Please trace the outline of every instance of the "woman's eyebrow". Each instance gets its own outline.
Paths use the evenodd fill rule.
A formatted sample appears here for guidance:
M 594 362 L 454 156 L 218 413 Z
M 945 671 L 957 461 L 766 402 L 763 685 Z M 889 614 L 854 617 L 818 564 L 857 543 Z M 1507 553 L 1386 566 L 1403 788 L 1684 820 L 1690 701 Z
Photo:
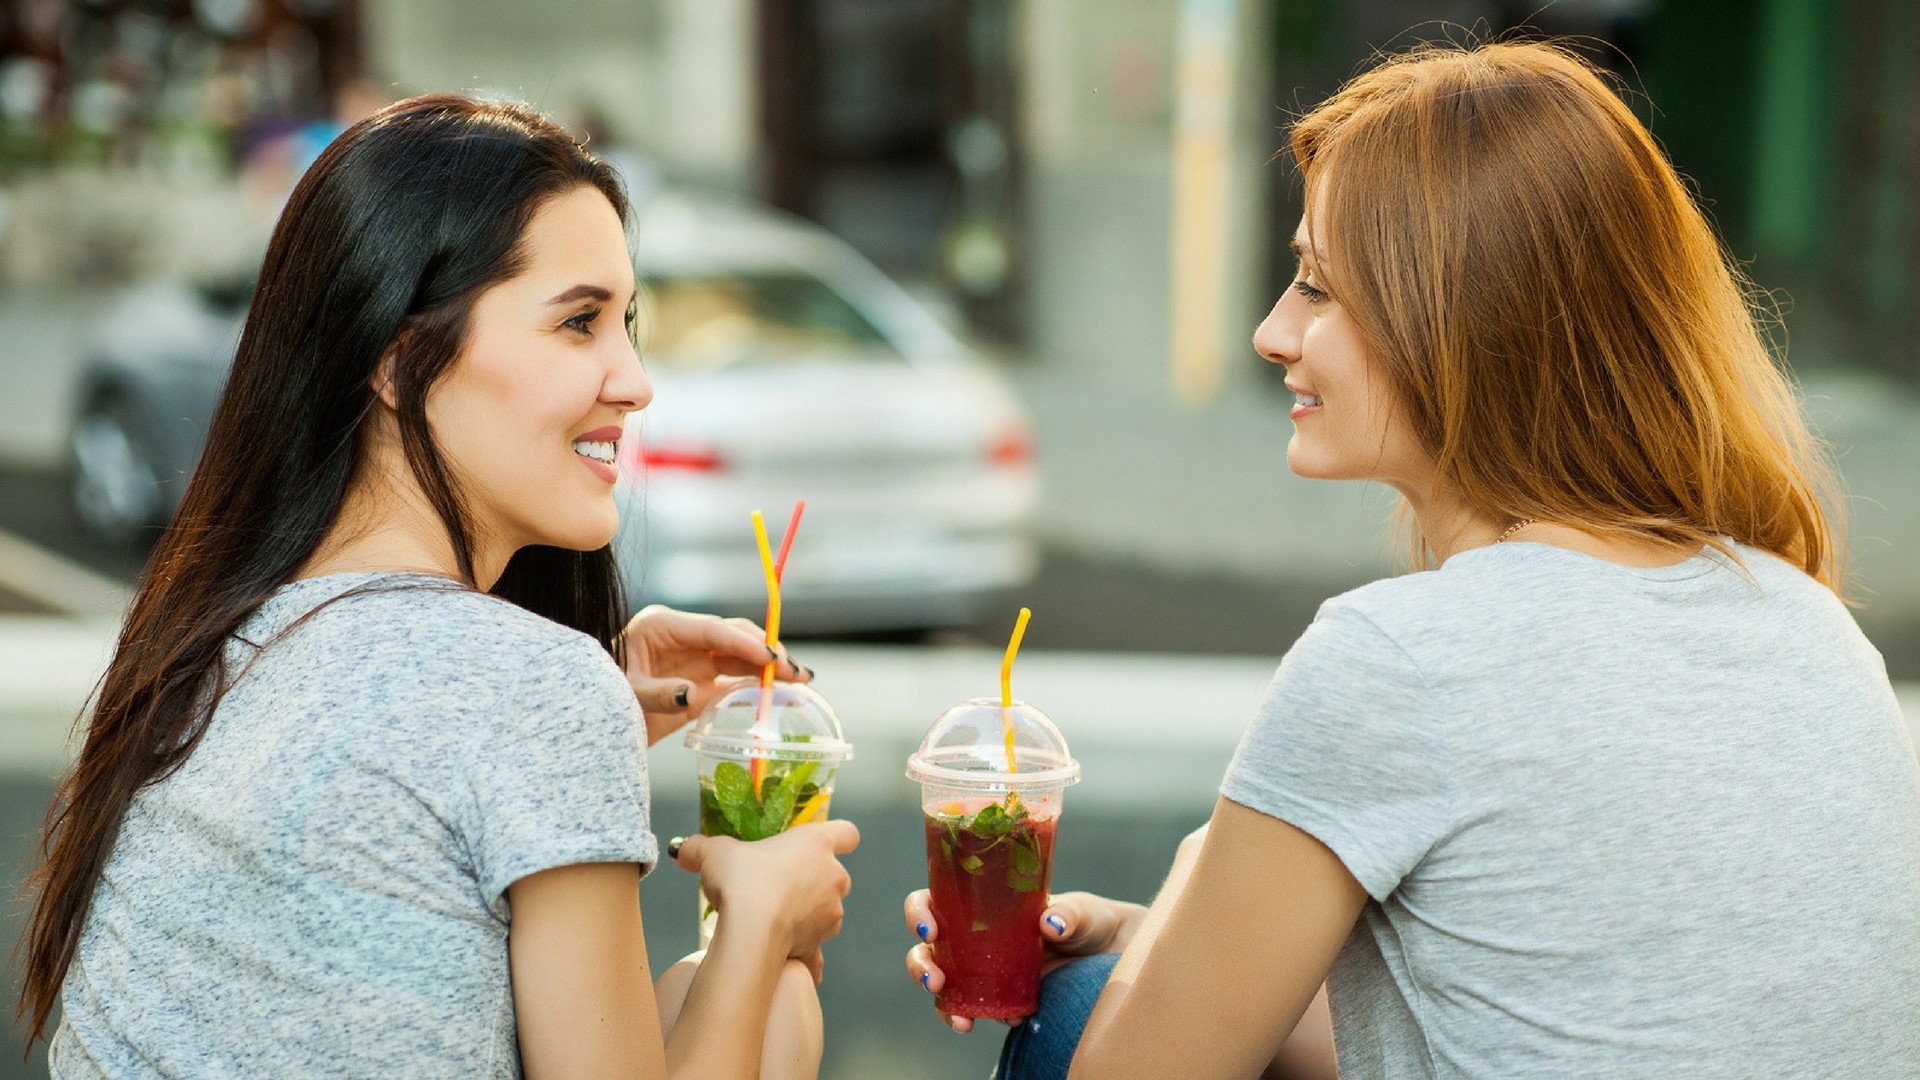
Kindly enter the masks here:
M 605 303 L 613 296 L 610 291 L 600 286 L 589 284 L 577 284 L 550 299 L 546 304 L 555 305 L 570 303 L 586 297 Z
M 1310 253 L 1297 237 L 1289 240 L 1289 247 L 1297 261 L 1306 262 L 1311 261 L 1317 264 L 1323 264 L 1325 260 L 1318 251 Z

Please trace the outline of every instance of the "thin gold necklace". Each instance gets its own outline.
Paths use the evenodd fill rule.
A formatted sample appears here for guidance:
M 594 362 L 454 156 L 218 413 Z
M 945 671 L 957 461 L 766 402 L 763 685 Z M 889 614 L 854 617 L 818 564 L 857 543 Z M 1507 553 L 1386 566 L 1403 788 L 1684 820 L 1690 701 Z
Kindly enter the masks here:
M 1514 522 L 1501 533 L 1494 542 L 1496 544 L 1505 542 L 1517 532 L 1535 523 L 1533 519 L 1524 518 Z

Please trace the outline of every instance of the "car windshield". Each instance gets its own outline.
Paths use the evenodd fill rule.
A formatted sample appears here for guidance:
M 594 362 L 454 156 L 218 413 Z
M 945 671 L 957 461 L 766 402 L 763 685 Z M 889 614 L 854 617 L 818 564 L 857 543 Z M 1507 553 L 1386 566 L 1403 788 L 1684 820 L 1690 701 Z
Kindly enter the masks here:
M 707 275 L 647 275 L 643 278 L 647 314 L 640 328 L 640 347 L 650 363 L 685 369 L 714 369 L 744 364 L 782 363 L 823 358 L 881 361 L 901 361 L 901 353 L 849 302 L 819 279 L 801 273 L 779 271 Z

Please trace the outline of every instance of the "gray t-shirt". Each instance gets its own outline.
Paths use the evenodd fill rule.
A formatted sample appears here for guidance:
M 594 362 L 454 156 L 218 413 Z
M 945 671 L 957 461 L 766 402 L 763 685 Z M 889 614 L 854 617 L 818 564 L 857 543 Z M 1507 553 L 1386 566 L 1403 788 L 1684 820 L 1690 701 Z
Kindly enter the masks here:
M 62 996 L 64 1018 L 49 1049 L 53 1076 L 287 1077 L 300 1076 L 514 1077 L 520 1074 L 509 974 L 507 885 L 542 869 L 588 862 L 653 863 L 658 848 L 648 829 L 644 725 L 632 690 L 606 651 L 588 638 L 505 602 L 426 575 L 350 574 L 298 581 L 277 592 L 231 642 L 226 657 L 238 678 L 182 769 L 136 795 L 99 884 Z M 299 617 L 346 594 L 279 638 Z
M 1221 787 L 1224 797 L 1291 823 L 1328 844 L 1371 897 L 1329 978 L 1342 1078 L 1920 1077 L 1920 766 L 1879 657 L 1831 592 L 1772 555 L 1737 549 L 1752 578 L 1711 552 L 1669 567 L 1635 570 L 1542 544 L 1506 543 L 1459 553 L 1439 569 L 1374 583 L 1329 601 L 1283 661 Z

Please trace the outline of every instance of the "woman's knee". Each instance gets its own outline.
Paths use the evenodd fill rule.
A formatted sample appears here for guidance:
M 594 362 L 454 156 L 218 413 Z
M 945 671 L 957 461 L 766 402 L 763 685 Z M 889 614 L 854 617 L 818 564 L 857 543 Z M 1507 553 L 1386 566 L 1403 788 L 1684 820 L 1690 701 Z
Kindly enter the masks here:
M 669 967 L 655 983 L 655 1002 L 663 1036 L 670 1033 L 675 1025 L 691 988 L 693 980 L 706 954 L 704 950 L 686 956 Z
M 1064 1080 L 1085 1024 L 1120 954 L 1101 954 L 1072 961 L 1050 972 L 1042 981 L 1037 1012 L 1010 1032 L 1003 1049 L 995 1080 Z
M 824 1026 L 821 1006 L 811 970 L 799 961 L 789 960 L 779 974 L 769 1011 L 763 1050 L 761 1074 L 764 1080 L 783 1080 L 788 1077 L 811 1078 L 817 1076 L 824 1049 Z

